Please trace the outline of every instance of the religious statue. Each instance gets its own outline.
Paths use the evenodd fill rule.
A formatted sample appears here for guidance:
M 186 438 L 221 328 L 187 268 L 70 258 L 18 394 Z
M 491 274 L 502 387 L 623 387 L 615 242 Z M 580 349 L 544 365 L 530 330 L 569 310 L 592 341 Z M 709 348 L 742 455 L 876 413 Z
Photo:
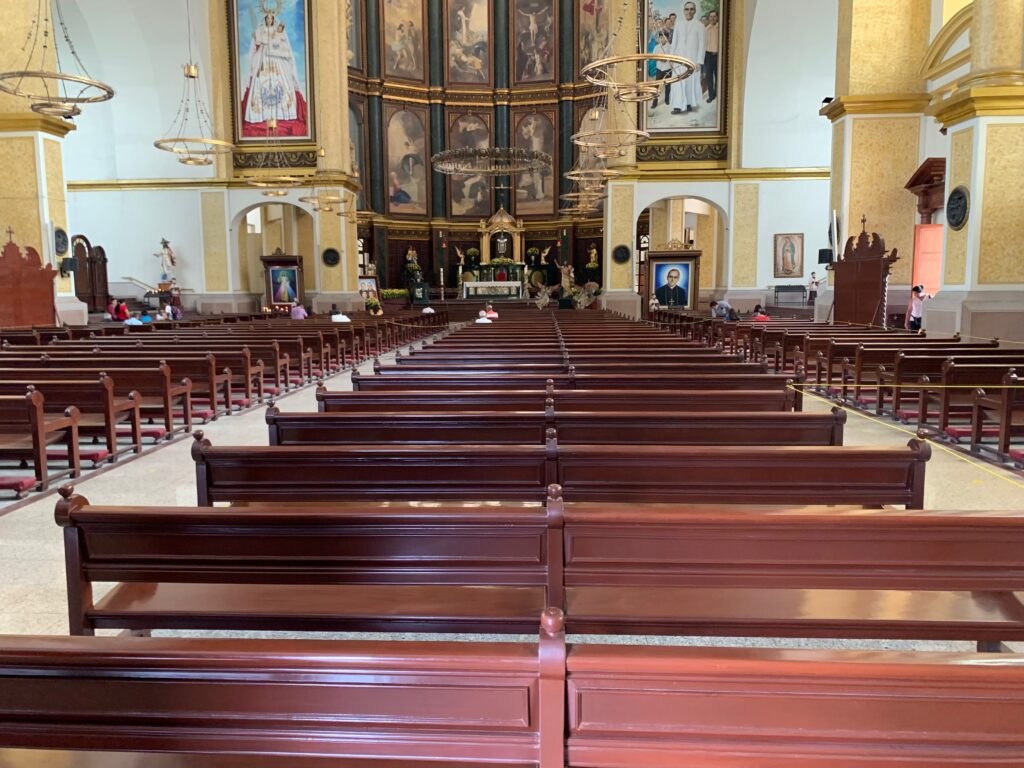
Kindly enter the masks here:
M 509 239 L 505 233 L 501 233 L 498 237 L 496 242 L 497 248 L 497 254 L 498 258 L 507 258 L 508 245 Z
M 571 264 L 565 264 L 559 268 L 561 273 L 561 298 L 567 298 L 571 297 L 575 283 L 574 278 L 574 270 Z
M 162 251 L 153 254 L 153 256 L 160 259 L 161 263 L 161 279 L 166 281 L 174 279 L 174 270 L 176 267 L 176 259 L 173 251 L 167 239 L 161 239 Z

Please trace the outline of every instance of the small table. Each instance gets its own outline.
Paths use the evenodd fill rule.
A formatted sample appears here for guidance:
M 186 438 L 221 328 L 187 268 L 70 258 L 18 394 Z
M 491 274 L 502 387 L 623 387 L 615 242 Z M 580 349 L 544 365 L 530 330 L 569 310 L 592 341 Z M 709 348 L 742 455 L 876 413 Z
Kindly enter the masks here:
M 780 293 L 797 293 L 801 294 L 801 302 L 806 305 L 807 297 L 807 288 L 802 285 L 777 285 L 774 287 L 775 299 L 775 304 L 777 307 L 780 303 L 779 298 Z
M 523 298 L 523 287 L 520 282 L 510 281 L 473 281 L 462 283 L 462 298 L 484 295 L 489 296 L 506 296 L 512 298 Z

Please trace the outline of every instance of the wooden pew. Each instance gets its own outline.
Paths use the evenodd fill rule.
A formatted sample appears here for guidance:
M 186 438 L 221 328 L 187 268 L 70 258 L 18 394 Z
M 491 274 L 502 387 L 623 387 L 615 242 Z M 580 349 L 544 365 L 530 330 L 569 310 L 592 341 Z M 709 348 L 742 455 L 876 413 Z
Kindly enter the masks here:
M 574 768 L 866 768 L 971 768 L 1024 763 L 1024 709 L 1022 656 L 996 658 L 961 654 L 719 648 L 689 648 L 583 644 L 571 646 L 567 661 L 568 719 L 567 766 Z
M 17 498 L 23 498 L 28 491 L 34 488 L 44 491 L 53 480 L 67 476 L 76 477 L 80 476 L 79 437 L 78 433 L 79 411 L 73 406 L 66 407 L 60 417 L 46 416 L 44 396 L 37 390 L 20 395 L 0 395 L 0 459 L 17 461 L 21 464 L 31 463 L 35 479 L 14 476 L 0 478 L 0 488 L 14 491 Z M 68 470 L 50 475 L 47 454 L 48 447 L 63 441 L 67 447 Z
M 215 502 L 449 499 L 543 500 L 548 485 L 557 482 L 565 488 L 569 500 L 672 501 L 715 502 L 727 498 L 736 503 L 819 503 L 825 499 L 838 504 L 923 506 L 925 465 L 931 453 L 928 444 L 912 439 L 906 448 L 816 447 L 768 446 L 755 449 L 733 446 L 559 445 L 552 435 L 544 445 L 407 445 L 215 447 L 197 430 L 191 453 L 196 464 L 198 504 L 205 506 Z
M 112 368 L 100 361 L 94 368 L 0 368 L 0 381 L 23 380 L 33 380 L 38 388 L 45 389 L 45 384 L 51 380 L 75 380 L 92 383 L 104 374 L 113 381 L 115 397 L 126 399 L 134 391 L 142 398 L 138 400 L 142 418 L 152 421 L 156 418 L 163 420 L 163 435 L 169 439 L 177 431 L 190 432 L 192 426 L 191 379 L 185 378 L 176 383 L 172 381 L 170 367 L 164 363 L 155 366 L 134 368 Z M 181 414 L 181 426 L 178 425 L 177 413 Z
M 330 642 L 207 639 L 0 637 L 0 748 L 0 765 L 9 766 L 8 756 L 27 761 L 32 756 L 7 750 L 41 749 L 39 762 L 13 763 L 37 767 L 162 766 L 216 768 L 271 765 L 281 768 L 307 765 L 328 768 L 424 768 L 428 765 L 491 768 L 563 768 L 565 638 L 542 627 L 538 643 Z M 141 753 L 131 763 L 88 761 L 88 751 Z M 182 762 L 163 762 L 144 753 L 175 753 Z
M 388 411 L 431 411 L 435 412 L 490 409 L 495 410 L 535 410 L 546 407 L 548 399 L 557 408 L 600 411 L 619 410 L 654 412 L 660 413 L 675 410 L 693 411 L 703 408 L 716 411 L 794 411 L 796 390 L 786 385 L 775 389 L 744 390 L 734 389 L 688 390 L 653 389 L 642 391 L 631 389 L 586 390 L 582 389 L 508 390 L 476 390 L 443 392 L 411 390 L 384 392 L 329 391 L 324 384 L 317 387 L 316 397 L 319 411 L 336 413 L 361 412 L 373 409 Z
M 1009 364 L 1003 359 L 997 358 L 991 363 L 964 363 L 951 358 L 942 363 L 942 372 L 936 381 L 925 375 L 920 382 L 918 405 L 918 430 L 930 426 L 929 407 L 937 406 L 938 421 L 935 429 L 941 434 L 946 434 L 953 414 L 970 414 L 976 389 L 1001 383 L 1005 376 L 1016 373 L 1013 362 Z
M 971 452 L 980 453 L 991 449 L 982 442 L 984 434 L 991 429 L 996 433 L 995 454 L 1000 461 L 1008 461 L 1010 457 L 1010 444 L 1013 437 L 1024 435 L 1024 382 L 1014 373 L 1006 373 L 999 387 L 988 387 L 975 391 L 971 406 Z M 995 426 L 990 428 L 985 425 L 993 422 Z
M 561 444 L 731 445 L 842 445 L 846 411 L 835 407 L 830 414 L 759 412 L 674 411 L 653 413 L 622 411 L 556 410 L 552 404 L 545 410 L 511 411 L 470 410 L 458 412 L 393 412 L 378 410 L 344 413 L 283 413 L 274 405 L 266 410 L 270 445 L 359 444 L 390 443 L 417 444 L 470 443 L 479 444 L 543 444 L 548 430 L 555 429 Z
M 6 378 L 0 381 L 0 394 L 17 396 L 28 391 L 39 390 L 46 400 L 44 410 L 52 415 L 63 414 L 64 408 L 59 404 L 68 402 L 79 410 L 78 432 L 81 437 L 102 437 L 106 446 L 106 451 L 92 459 L 95 463 L 103 460 L 116 461 L 119 456 L 126 452 L 142 453 L 142 443 L 140 407 L 141 396 L 133 390 L 125 398 L 115 397 L 113 379 L 102 374 L 91 381 L 76 379 L 24 378 L 17 380 Z M 122 449 L 118 442 L 118 427 L 126 423 L 131 443 Z
M 546 503 L 443 503 L 393 502 L 249 505 L 243 508 L 95 507 L 66 487 L 55 512 L 65 540 L 71 634 L 91 634 L 97 629 L 211 629 L 309 631 L 525 632 L 545 605 L 565 606 L 571 632 L 948 640 L 971 640 L 985 650 L 1024 636 L 1018 591 L 1024 583 L 1024 519 L 1019 512 L 866 511 L 853 508 L 563 502 L 560 487 L 549 487 Z M 94 581 L 116 582 L 113 590 L 97 602 L 92 597 Z

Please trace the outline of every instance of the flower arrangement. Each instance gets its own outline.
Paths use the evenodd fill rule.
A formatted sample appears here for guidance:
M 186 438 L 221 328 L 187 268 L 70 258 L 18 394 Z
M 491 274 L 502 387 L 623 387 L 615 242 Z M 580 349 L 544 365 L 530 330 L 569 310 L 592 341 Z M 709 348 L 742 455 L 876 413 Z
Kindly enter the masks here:
M 383 289 L 379 292 L 382 299 L 409 299 L 409 291 L 406 289 Z
M 536 260 L 540 255 L 540 249 L 535 246 L 527 248 L 526 253 L 527 257 L 531 260 Z
M 374 313 L 381 310 L 381 305 L 380 301 L 375 298 L 371 297 L 366 299 L 365 304 L 365 308 L 367 312 Z
M 411 272 L 419 272 L 423 269 L 417 261 L 408 261 L 406 264 L 406 269 Z
M 490 260 L 490 264 L 495 265 L 510 265 L 515 263 L 512 258 L 504 257 L 497 257 Z
M 480 256 L 480 252 L 478 248 L 472 247 L 465 251 L 466 256 L 470 258 L 475 260 Z

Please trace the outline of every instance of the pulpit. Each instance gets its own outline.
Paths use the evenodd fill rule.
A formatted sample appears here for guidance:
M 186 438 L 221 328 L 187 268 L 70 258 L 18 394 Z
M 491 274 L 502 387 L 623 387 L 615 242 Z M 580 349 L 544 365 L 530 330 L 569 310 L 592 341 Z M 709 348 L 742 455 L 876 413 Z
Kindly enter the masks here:
M 42 263 L 39 252 L 27 245 L 23 250 L 13 240 L 13 230 L 7 229 L 9 240 L 0 253 L 0 283 L 3 287 L 3 297 L 0 301 L 0 326 L 12 327 L 41 325 L 50 327 L 56 322 L 55 303 L 55 279 L 57 272 L 51 265 Z
M 898 260 L 897 250 L 886 251 L 884 240 L 878 233 L 867 233 L 866 218 L 862 218 L 862 232 L 856 237 L 850 237 L 845 246 L 841 259 L 826 267 L 834 274 L 834 321 L 840 322 L 879 326 L 885 326 L 887 286 L 892 264 Z

